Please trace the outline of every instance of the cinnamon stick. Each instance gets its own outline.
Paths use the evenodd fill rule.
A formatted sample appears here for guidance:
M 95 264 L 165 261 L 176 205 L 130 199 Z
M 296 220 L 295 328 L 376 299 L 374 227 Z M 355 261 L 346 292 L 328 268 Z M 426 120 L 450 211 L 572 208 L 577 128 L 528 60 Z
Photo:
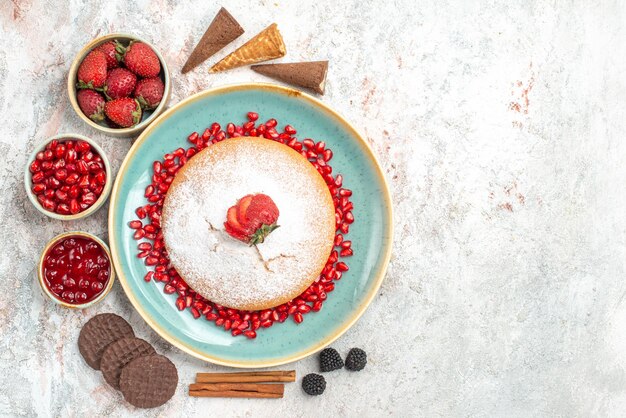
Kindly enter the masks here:
M 289 371 L 271 371 L 249 372 L 219 373 L 197 373 L 196 378 L 196 383 L 244 383 L 277 382 L 294 382 L 296 379 L 296 373 L 294 369 Z
M 195 383 L 189 385 L 189 395 L 193 397 L 221 397 L 244 398 L 282 398 L 284 393 L 284 384 L 269 384 L 247 383 Z

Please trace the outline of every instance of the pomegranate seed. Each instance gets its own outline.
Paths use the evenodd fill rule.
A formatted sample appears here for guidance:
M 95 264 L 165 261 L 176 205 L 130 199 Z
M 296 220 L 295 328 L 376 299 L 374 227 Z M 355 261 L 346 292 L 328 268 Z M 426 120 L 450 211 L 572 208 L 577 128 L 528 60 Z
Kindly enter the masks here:
M 340 251 L 340 256 L 345 257 L 352 256 L 353 254 L 353 250 L 351 248 L 347 248 Z
M 303 317 L 301 313 L 300 312 L 296 312 L 293 317 L 295 322 L 298 324 L 302 322 L 303 321 Z
M 130 221 L 129 224 L 128 224 L 131 229 L 138 229 L 142 227 L 142 222 L 138 220 L 132 220 L 134 221 Z
M 45 152 L 41 151 L 36 154 L 36 160 L 39 161 L 43 161 L 44 159 L 44 153 Z
M 256 338 L 257 335 L 255 331 L 253 330 L 248 330 L 243 333 L 247 338 L 252 339 Z
M 42 204 L 42 207 L 46 210 L 51 211 L 49 212 L 54 212 L 56 208 L 56 205 L 52 200 L 45 198 Z
M 311 139 L 309 138 L 302 140 L 302 143 L 306 148 L 311 149 L 315 146 L 315 142 Z
M 153 194 L 154 190 L 154 187 L 151 183 L 151 185 L 147 186 L 145 190 L 144 196 L 147 197 L 151 196 Z
M 42 172 L 40 171 L 32 175 L 32 182 L 35 183 L 40 183 L 44 180 L 45 176 L 46 175 Z
M 185 309 L 185 304 L 184 299 L 183 299 L 179 297 L 176 301 L 175 304 L 179 311 L 181 311 Z
M 97 199 L 95 194 L 93 192 L 89 192 L 82 195 L 81 200 L 82 203 L 87 205 L 87 207 L 91 206 L 92 205 L 96 202 Z
M 198 140 L 199 134 L 197 132 L 193 132 L 192 134 L 187 137 L 189 138 L 187 138 L 189 142 L 194 143 Z
M 151 266 L 158 264 L 158 258 L 156 257 L 151 256 L 146 258 L 145 263 L 146 265 Z M 137 257 L 142 258 L 148 255 L 149 253 L 146 251 L 139 253 Z
M 290 135 L 295 135 L 297 133 L 296 129 L 295 129 L 290 125 L 286 125 L 284 128 L 284 132 Z
M 343 241 L 341 244 L 341 248 L 346 249 L 350 248 L 352 243 L 351 242 L 350 240 L 346 240 L 348 241 Z
M 273 324 L 272 320 L 268 319 L 261 322 L 261 326 L 264 328 L 268 328 L 272 326 Z
M 268 128 L 273 128 L 277 126 L 277 122 L 276 119 L 272 118 L 265 123 L 265 126 Z
M 154 275 L 154 272 L 150 271 L 144 276 L 144 280 L 147 282 L 150 282 L 152 279 Z
M 67 204 L 63 203 L 59 204 L 58 204 L 56 209 L 57 213 L 65 215 L 70 214 L 69 206 Z
M 329 149 L 325 149 L 327 150 L 324 150 L 322 155 L 325 162 L 327 162 L 331 160 L 333 156 L 333 152 Z
M 87 174 L 89 172 L 90 168 L 88 164 L 83 160 L 79 160 L 78 162 L 77 160 L 76 167 L 77 171 L 83 174 Z
M 55 173 L 54 175 L 57 180 L 62 181 L 67 179 L 68 175 L 68 173 L 66 169 L 58 169 Z
M 55 195 L 56 199 L 61 202 L 65 202 L 68 198 L 68 193 L 58 189 L 57 191 L 56 189 Z
M 354 218 L 352 212 L 347 212 L 346 214 L 345 212 L 344 218 L 346 223 L 351 224 L 354 222 Z
M 252 122 L 258 120 L 259 114 L 255 112 L 248 112 L 247 115 L 248 120 Z
M 77 157 L 77 151 L 73 149 L 69 149 L 69 145 L 68 143 L 68 148 L 65 154 L 65 158 L 66 162 L 72 162 L 76 161 Z M 89 152 L 82 157 L 87 161 L 91 161 L 92 158 L 93 160 L 93 153 Z
M 241 335 L 243 331 L 239 329 L 236 328 L 231 330 L 231 334 L 232 336 L 236 336 Z
M 314 149 L 317 154 L 322 153 L 325 148 L 325 142 L 321 141 L 320 141 L 316 144 Z
M 45 151 L 44 151 L 43 155 L 43 159 L 46 161 L 51 161 L 54 157 L 54 156 L 53 152 L 49 149 Z
M 34 160 L 30 165 L 29 167 L 29 171 L 32 173 L 34 173 L 41 170 L 41 165 L 39 161 L 38 160 Z
M 70 173 L 65 179 L 65 183 L 69 185 L 72 185 L 77 183 L 80 177 L 79 174 L 75 173 Z M 57 175 L 56 177 L 57 179 L 62 180 Z
M 218 123 L 214 122 L 211 126 L 211 135 L 216 135 L 221 128 L 221 125 Z
M 46 189 L 46 188 L 45 184 L 41 183 L 37 183 L 33 185 L 32 189 L 33 193 L 38 194 L 39 194 L 43 193 Z
M 342 244 L 343 240 L 343 235 L 339 234 L 338 233 L 335 237 L 334 244 L 336 246 L 338 246 Z
M 106 175 L 104 171 L 99 171 L 95 176 L 94 178 L 96 182 L 97 183 L 101 185 L 107 184 L 106 183 Z
M 69 205 L 70 213 L 72 214 L 76 214 L 80 212 L 80 207 L 78 201 L 75 199 L 71 199 Z
M 349 268 L 344 262 L 340 262 L 336 264 L 336 270 L 340 272 L 344 272 L 349 270 Z
M 201 316 L 200 312 L 196 309 L 195 308 L 191 308 L 191 312 L 194 318 L 197 319 Z

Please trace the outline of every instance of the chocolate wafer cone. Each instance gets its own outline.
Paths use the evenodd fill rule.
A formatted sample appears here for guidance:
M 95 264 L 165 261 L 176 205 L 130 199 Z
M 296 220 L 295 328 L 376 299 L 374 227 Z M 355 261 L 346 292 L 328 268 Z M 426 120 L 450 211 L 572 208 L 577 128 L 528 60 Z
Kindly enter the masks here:
M 281 57 L 285 55 L 286 49 L 281 35 L 277 27 L 276 23 L 273 23 L 246 43 L 214 65 L 209 71 L 213 73 L 227 70 L 242 66 L 273 59 Z
M 273 64 L 254 65 L 250 68 L 259 73 L 286 83 L 312 90 L 319 94 L 324 95 L 325 84 L 328 66 L 328 61 L 314 61 L 310 62 L 288 63 Z
M 230 13 L 226 9 L 222 7 L 219 11 L 194 49 L 181 70 L 183 74 L 193 69 L 244 33 L 243 29 Z

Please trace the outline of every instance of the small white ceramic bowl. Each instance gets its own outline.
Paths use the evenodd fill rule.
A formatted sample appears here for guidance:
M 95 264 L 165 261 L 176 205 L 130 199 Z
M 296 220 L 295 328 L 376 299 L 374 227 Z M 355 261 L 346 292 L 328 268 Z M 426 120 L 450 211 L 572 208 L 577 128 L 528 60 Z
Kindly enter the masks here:
M 40 256 L 37 272 L 39 283 L 43 293 L 52 301 L 64 307 L 74 309 L 83 309 L 94 305 L 101 301 L 110 291 L 115 280 L 115 271 L 113 265 L 110 251 L 107 245 L 100 239 L 96 236 L 92 234 L 80 231 L 72 231 L 58 235 L 49 241 L 46 245 Z M 59 299 L 47 287 L 44 280 L 43 265 L 45 257 L 55 244 L 64 239 L 76 236 L 86 238 L 94 241 L 101 246 L 109 259 L 110 264 L 109 277 L 106 285 L 101 294 L 91 301 L 79 304 L 72 304 Z
M 171 87 L 169 70 L 165 61 L 161 54 L 152 44 L 145 40 L 134 35 L 122 33 L 115 33 L 96 38 L 83 47 L 77 55 L 71 65 L 69 72 L 67 85 L 69 98 L 72 106 L 76 113 L 82 120 L 93 128 L 108 135 L 116 137 L 129 137 L 136 136 L 142 131 L 164 111 L 171 96 Z M 129 128 L 113 128 L 106 125 L 106 122 L 96 123 L 84 114 L 78 105 L 76 94 L 77 71 L 80 64 L 87 54 L 99 45 L 112 40 L 117 40 L 125 44 L 131 41 L 137 41 L 142 42 L 150 46 L 160 60 L 161 66 L 161 75 L 164 85 L 164 91 L 162 100 L 156 109 L 144 112 L 142 119 L 137 125 Z
M 105 202 L 110 194 L 113 182 L 113 177 L 110 166 L 109 160 L 101 147 L 91 139 L 79 134 L 68 133 L 66 134 L 59 134 L 47 139 L 44 143 L 34 149 L 27 161 L 24 171 L 24 181 L 26 192 L 30 200 L 37 209 L 42 213 L 52 218 L 67 221 L 79 219 L 89 216 L 98 210 Z M 60 140 L 64 139 L 69 140 L 81 140 L 90 144 L 102 158 L 107 176 L 103 191 L 94 204 L 85 210 L 78 213 L 65 215 L 54 212 L 50 212 L 42 207 L 32 189 L 32 174 L 30 171 L 30 165 L 36 158 L 37 153 L 44 150 L 47 144 L 55 139 Z

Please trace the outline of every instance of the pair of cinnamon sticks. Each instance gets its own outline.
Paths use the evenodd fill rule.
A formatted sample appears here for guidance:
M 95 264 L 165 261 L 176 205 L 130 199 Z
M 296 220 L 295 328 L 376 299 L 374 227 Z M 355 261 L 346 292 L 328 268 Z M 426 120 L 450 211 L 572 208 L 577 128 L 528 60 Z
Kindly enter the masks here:
M 196 382 L 189 385 L 189 395 L 193 397 L 220 397 L 243 398 L 282 398 L 284 393 L 284 383 L 278 382 L 294 382 L 297 376 L 294 369 L 289 371 L 272 371 L 250 372 L 226 373 L 196 373 Z

